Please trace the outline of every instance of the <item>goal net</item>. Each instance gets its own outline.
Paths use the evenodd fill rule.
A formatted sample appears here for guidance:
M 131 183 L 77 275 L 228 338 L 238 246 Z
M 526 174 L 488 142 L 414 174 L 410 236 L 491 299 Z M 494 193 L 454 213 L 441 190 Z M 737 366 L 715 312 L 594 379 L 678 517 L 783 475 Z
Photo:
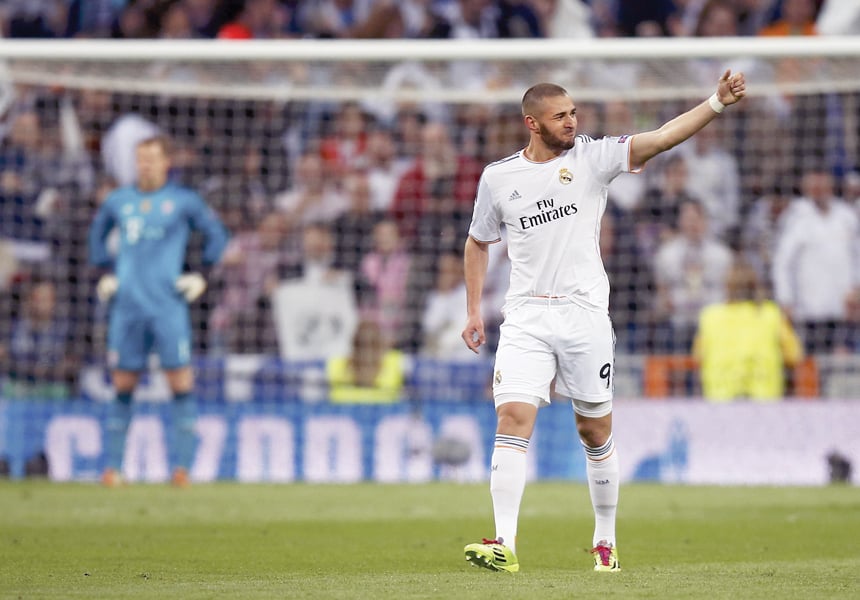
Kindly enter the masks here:
M 0 269 L 2 277 L 2 338 L 9 393 L 66 394 L 97 394 L 104 381 L 86 375 L 88 366 L 104 367 L 106 307 L 95 299 L 95 274 L 87 265 L 87 227 L 101 200 L 115 187 L 133 182 L 135 141 L 160 130 L 172 139 L 172 178 L 199 191 L 229 227 L 233 238 L 222 263 L 207 273 L 210 289 L 191 310 L 202 395 L 281 395 L 288 383 L 300 399 L 323 398 L 329 358 L 348 355 L 368 323 L 404 358 L 404 386 L 418 400 L 486 395 L 490 353 L 474 359 L 458 338 L 466 315 L 461 256 L 481 166 L 517 151 L 527 139 L 518 111 L 522 92 L 534 83 L 551 80 L 567 88 L 577 105 L 580 131 L 596 138 L 651 130 L 709 96 L 725 68 L 746 73 L 750 97 L 683 145 L 653 161 L 641 175 L 622 175 L 611 185 L 600 247 L 613 288 L 611 314 L 618 339 L 615 384 L 618 396 L 700 396 L 703 376 L 692 348 L 705 306 L 726 301 L 731 291 L 774 300 L 788 309 L 804 355 L 779 374 L 778 395 L 845 397 L 856 393 L 857 308 L 856 201 L 860 193 L 857 114 L 860 97 L 860 42 L 852 39 L 745 39 L 433 42 L 429 41 L 137 42 L 81 41 L 0 41 Z M 508 269 L 503 242 L 493 247 L 483 306 L 490 349 L 497 339 Z M 726 316 L 700 347 L 724 354 L 755 352 L 761 344 L 756 335 L 726 334 Z M 39 318 L 40 309 L 56 320 L 44 346 L 24 348 L 23 324 Z M 790 215 L 830 202 L 835 207 L 799 227 Z M 187 268 L 200 268 L 200 241 L 193 238 Z M 728 379 L 758 377 L 749 368 L 719 374 Z

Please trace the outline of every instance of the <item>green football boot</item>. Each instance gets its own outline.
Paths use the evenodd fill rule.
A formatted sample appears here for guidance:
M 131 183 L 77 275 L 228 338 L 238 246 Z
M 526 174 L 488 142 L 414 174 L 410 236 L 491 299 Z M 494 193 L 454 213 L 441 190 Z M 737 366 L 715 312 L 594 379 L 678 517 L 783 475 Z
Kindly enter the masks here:
M 518 560 L 514 552 L 509 548 L 497 540 L 483 539 L 482 543 L 474 543 L 467 545 L 464 549 L 466 560 L 474 566 L 482 567 L 494 571 L 518 572 L 519 568 Z

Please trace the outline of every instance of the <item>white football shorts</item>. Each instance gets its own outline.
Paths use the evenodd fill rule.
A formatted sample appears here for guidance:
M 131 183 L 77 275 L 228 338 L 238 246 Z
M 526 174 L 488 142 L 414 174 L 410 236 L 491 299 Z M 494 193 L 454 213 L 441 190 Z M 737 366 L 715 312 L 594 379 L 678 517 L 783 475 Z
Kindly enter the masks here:
M 605 403 L 611 402 L 613 395 L 614 357 L 615 338 L 609 314 L 584 308 L 566 299 L 534 298 L 508 312 L 500 330 L 500 339 L 495 359 L 493 389 L 497 405 L 513 398 L 538 399 L 540 405 L 549 405 L 551 385 L 555 379 L 555 393 L 574 399 L 574 405 Z M 599 413 L 610 412 L 611 404 L 599 408 Z

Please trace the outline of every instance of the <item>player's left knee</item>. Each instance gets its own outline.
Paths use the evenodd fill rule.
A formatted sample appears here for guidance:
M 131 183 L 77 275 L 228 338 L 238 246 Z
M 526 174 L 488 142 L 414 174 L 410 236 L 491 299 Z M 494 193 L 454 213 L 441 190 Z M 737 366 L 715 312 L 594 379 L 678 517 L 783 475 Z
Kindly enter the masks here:
M 590 448 L 600 448 L 607 444 L 611 437 L 611 431 L 595 430 L 586 430 L 580 429 L 579 432 L 580 439 L 584 445 Z
M 574 409 L 576 413 L 576 421 L 577 431 L 581 440 L 589 447 L 596 448 L 606 444 L 612 435 L 611 402 L 589 403 L 574 401 Z

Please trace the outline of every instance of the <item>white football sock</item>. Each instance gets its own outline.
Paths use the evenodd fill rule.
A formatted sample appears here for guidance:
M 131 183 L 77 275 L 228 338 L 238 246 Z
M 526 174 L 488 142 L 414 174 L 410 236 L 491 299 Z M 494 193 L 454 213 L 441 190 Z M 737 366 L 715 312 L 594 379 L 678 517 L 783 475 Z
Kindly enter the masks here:
M 614 546 L 616 542 L 616 517 L 619 494 L 619 479 L 620 473 L 618 455 L 611 434 L 608 441 L 599 448 L 590 448 L 583 444 L 587 459 L 586 468 L 589 490 L 595 516 L 595 527 L 593 537 L 593 546 L 604 540 Z
M 492 467 L 490 482 L 490 487 L 493 504 L 496 530 L 496 538 L 516 553 L 516 539 L 519 510 L 525 486 L 526 476 L 526 458 L 529 442 L 527 438 L 497 434 L 491 463 Z

